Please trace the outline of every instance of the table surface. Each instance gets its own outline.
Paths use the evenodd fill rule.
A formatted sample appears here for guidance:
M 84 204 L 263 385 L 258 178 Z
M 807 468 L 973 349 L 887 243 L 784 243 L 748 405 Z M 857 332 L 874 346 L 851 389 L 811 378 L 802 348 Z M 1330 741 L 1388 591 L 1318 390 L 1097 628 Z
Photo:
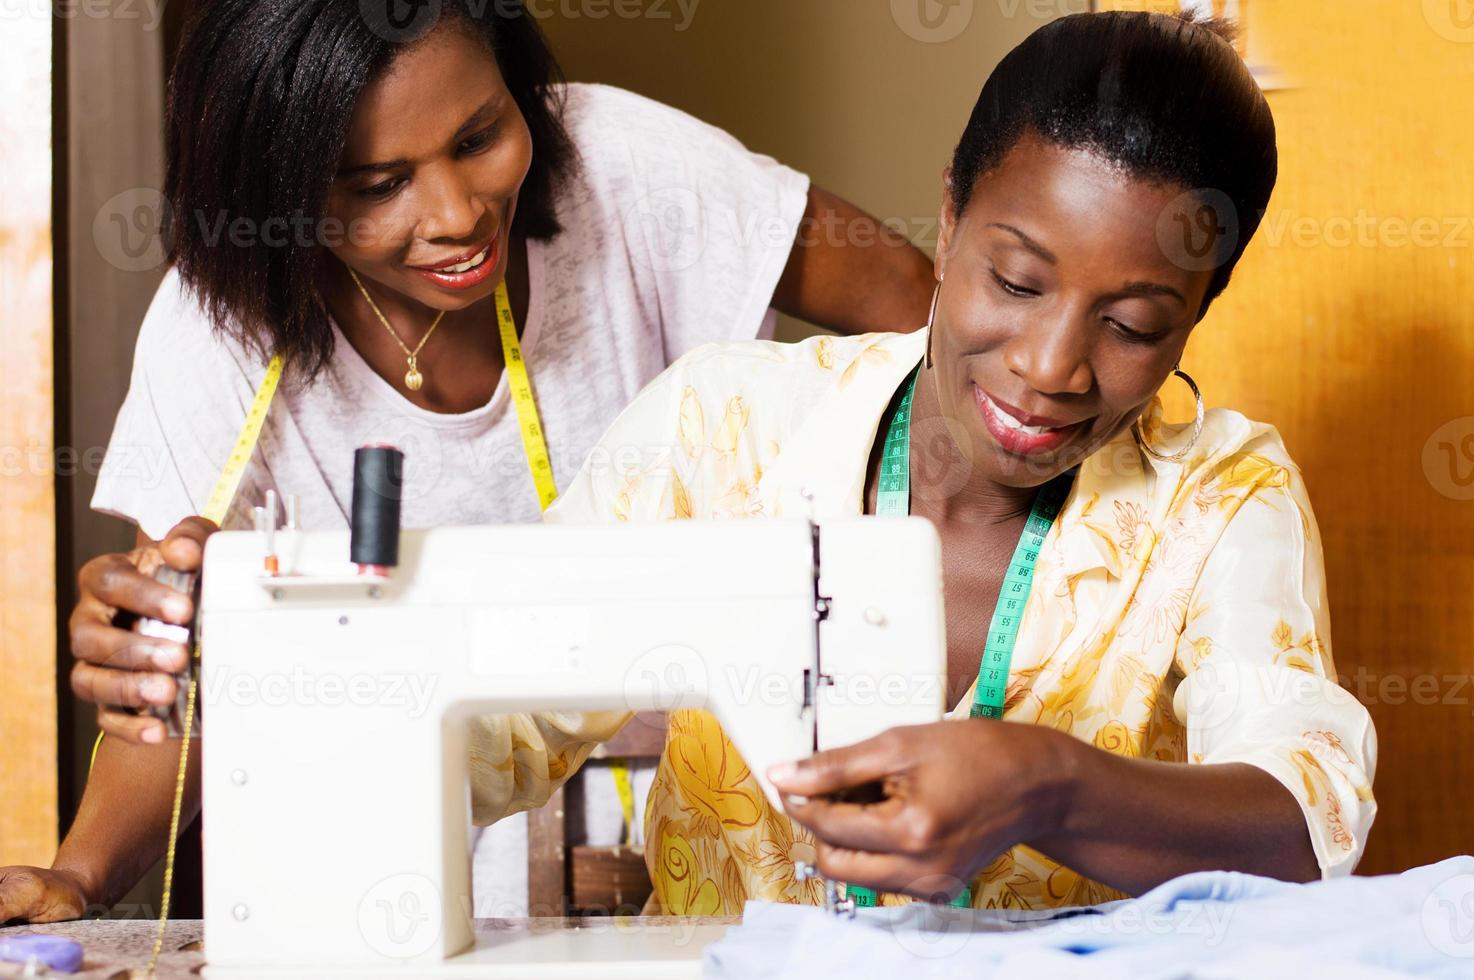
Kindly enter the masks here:
M 736 917 L 690 917 L 646 916 L 622 919 L 582 918 L 478 919 L 475 923 L 479 950 L 484 946 L 508 949 L 522 941 L 530 948 L 572 933 L 586 933 L 591 940 L 626 930 L 658 933 L 664 929 L 676 939 L 686 935 L 703 944 L 741 921 Z M 82 972 L 52 975 L 80 980 L 130 980 L 144 977 L 157 931 L 156 920 L 86 920 L 0 928 L 0 939 L 22 934 L 45 934 L 73 939 L 83 944 L 85 956 Z M 196 980 L 206 959 L 202 944 L 203 923 L 199 920 L 170 921 L 155 976 L 160 980 Z M 6 980 L 22 975 L 20 964 L 0 963 L 0 978 Z

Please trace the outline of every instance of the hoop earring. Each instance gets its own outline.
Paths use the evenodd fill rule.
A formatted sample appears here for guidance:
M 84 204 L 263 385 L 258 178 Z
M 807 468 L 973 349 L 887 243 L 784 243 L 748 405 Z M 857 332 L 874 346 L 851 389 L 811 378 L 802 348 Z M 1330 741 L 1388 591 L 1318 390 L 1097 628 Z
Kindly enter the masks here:
M 1158 461 L 1167 462 L 1180 462 L 1193 450 L 1202 433 L 1205 413 L 1204 401 L 1199 388 L 1193 379 L 1185 372 L 1175 365 L 1173 374 L 1185 381 L 1190 388 L 1195 399 L 1196 407 L 1192 438 L 1186 447 L 1173 454 L 1166 454 L 1159 452 L 1148 445 L 1143 435 L 1139 417 L 1132 425 L 1132 434 L 1139 447 L 1146 453 Z
M 935 287 L 925 328 L 928 334 L 924 360 L 924 367 L 929 370 L 932 366 L 932 332 L 935 321 L 938 306 L 941 284 L 944 279 L 944 274 L 939 279 Z

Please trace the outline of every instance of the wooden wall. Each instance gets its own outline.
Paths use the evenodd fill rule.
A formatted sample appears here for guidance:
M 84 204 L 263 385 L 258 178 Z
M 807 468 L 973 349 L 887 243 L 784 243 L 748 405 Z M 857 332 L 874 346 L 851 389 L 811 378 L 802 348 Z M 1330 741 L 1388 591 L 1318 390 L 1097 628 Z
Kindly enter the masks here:
M 1281 179 L 1267 219 L 1229 288 L 1195 336 L 1186 363 L 1210 400 L 1278 425 L 1305 472 L 1320 521 L 1328 560 L 1337 668 L 1374 713 L 1383 746 L 1376 784 L 1382 810 L 1361 870 L 1382 873 L 1474 850 L 1474 529 L 1474 243 L 1474 8 L 1469 0 L 1197 0 L 1201 8 L 1243 17 L 1242 51 L 1268 85 L 1280 132 Z M 877 214 L 906 224 L 919 244 L 929 248 L 942 166 L 987 73 L 1002 54 L 1050 17 L 1086 9 L 1086 0 L 1030 0 L 957 6 L 955 26 L 919 31 L 902 4 L 840 0 L 707 0 L 684 28 L 668 19 L 553 19 L 543 22 L 570 77 L 622 85 L 693 112 L 802 170 Z M 1099 0 L 1103 8 L 1176 10 L 1179 0 Z M 785 337 L 812 332 L 804 324 L 788 323 Z
M 164 271 L 164 249 L 156 233 L 163 175 L 164 34 L 189 3 L 172 0 L 164 10 L 163 29 L 142 13 L 154 9 L 139 3 L 140 17 L 77 17 L 65 20 L 66 82 L 66 237 L 69 243 L 62 282 L 67 316 L 58 329 L 66 332 L 66 358 L 58 367 L 62 429 L 58 434 L 85 461 L 60 483 L 59 513 L 63 527 L 59 601 L 65 613 L 75 604 L 75 571 L 95 555 L 131 549 L 135 531 L 123 521 L 90 511 L 90 500 L 96 484 L 97 465 L 110 440 L 115 417 L 127 391 L 138 329 Z M 94 710 L 68 697 L 62 704 L 62 810 L 68 820 L 80 799 L 96 734 Z M 66 654 L 61 668 L 71 668 Z
M 856 203 L 929 252 L 935 248 L 943 169 L 987 75 L 1009 49 L 1061 12 L 1085 10 L 1088 0 L 979 0 L 953 4 L 924 0 L 707 0 L 695 4 L 659 3 L 645 2 L 646 17 L 550 16 L 540 21 L 569 79 L 618 85 L 681 109 L 730 132 L 755 151 L 769 154 Z M 779 339 L 798 339 L 816 332 L 812 326 L 781 316 Z M 844 231 L 862 242 L 865 229 Z M 564 6 L 547 3 L 534 6 L 561 11 Z
M 1369 705 L 1382 745 L 1376 783 L 1380 811 L 1361 872 L 1391 872 L 1474 849 L 1474 512 L 1474 104 L 1474 6 L 1466 2 L 1381 0 L 1313 4 L 1292 0 L 1242 0 L 1252 46 L 1274 61 L 1290 87 L 1268 93 L 1280 133 L 1281 178 L 1269 212 L 1232 285 L 1193 338 L 1185 366 L 1200 382 L 1210 403 L 1230 406 L 1277 425 L 1304 470 L 1323 534 L 1331 594 L 1335 661 L 1346 685 Z
M 92 556 L 131 549 L 135 533 L 127 523 L 89 510 L 100 460 L 127 389 L 138 329 L 164 271 L 162 244 L 152 229 L 157 228 L 163 172 L 164 50 L 191 2 L 172 0 L 164 9 L 139 3 L 136 16 L 78 17 L 63 20 L 66 75 L 64 128 L 66 165 L 65 257 L 61 268 L 64 317 L 57 326 L 66 336 L 65 355 L 58 364 L 58 439 L 75 448 L 81 463 L 59 485 L 58 512 L 62 528 L 58 601 L 63 621 L 75 601 L 75 571 Z M 69 825 L 84 788 L 96 730 L 94 709 L 66 694 L 60 707 L 60 806 L 64 828 Z M 192 849 L 182 843 L 173 904 L 177 916 L 198 915 L 197 896 L 187 883 L 198 871 L 197 840 Z M 158 865 L 120 904 L 120 914 L 152 914 L 161 896 L 161 869 Z M 60 668 L 63 679 L 71 665 L 64 643 Z
M 54 623 L 55 531 L 53 448 L 51 182 L 51 22 L 44 14 L 9 19 L 0 38 L 0 55 L 7 66 L 0 74 L 0 157 L 5 169 L 0 185 L 0 678 L 4 678 L 0 706 L 0 865 L 15 863 L 49 864 L 57 842 L 56 636 Z

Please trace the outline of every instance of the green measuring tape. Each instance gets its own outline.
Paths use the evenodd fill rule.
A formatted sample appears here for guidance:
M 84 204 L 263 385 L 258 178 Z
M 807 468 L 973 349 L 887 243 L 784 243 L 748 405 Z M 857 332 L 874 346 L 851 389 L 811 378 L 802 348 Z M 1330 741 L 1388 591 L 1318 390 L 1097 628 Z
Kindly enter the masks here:
M 919 367 L 911 372 L 901 392 L 900 400 L 891 415 L 883 447 L 878 480 L 876 515 L 888 517 L 910 516 L 910 417 Z
M 1020 621 L 1031 589 L 1033 573 L 1041 547 L 1069 493 L 1073 478 L 1072 472 L 1055 479 L 1039 491 L 1004 578 L 983 651 L 970 716 L 1002 719 L 1011 659 Z M 876 516 L 908 516 L 910 512 L 910 424 L 912 403 L 920 367 L 911 372 L 890 418 L 883 447 L 878 478 Z M 845 893 L 857 907 L 874 907 L 878 901 L 874 889 L 847 884 Z M 950 904 L 969 908 L 972 899 L 969 887 Z

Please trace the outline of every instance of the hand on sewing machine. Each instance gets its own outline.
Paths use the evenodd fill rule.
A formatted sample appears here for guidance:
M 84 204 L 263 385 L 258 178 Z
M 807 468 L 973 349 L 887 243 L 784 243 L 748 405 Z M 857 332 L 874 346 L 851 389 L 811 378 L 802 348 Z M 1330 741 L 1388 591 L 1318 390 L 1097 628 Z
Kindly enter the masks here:
M 1064 813 L 1068 748 L 1057 731 L 1036 726 L 975 719 L 892 729 L 867 741 L 771 769 L 768 774 L 784 797 L 787 812 L 816 835 L 819 869 L 827 877 L 888 892 L 944 901 L 954 898 L 978 871 L 1004 850 L 1053 831 Z
M 106 734 L 132 742 L 161 743 L 167 734 L 163 720 L 134 714 L 130 710 L 146 704 L 170 704 L 176 696 L 173 674 L 185 669 L 189 655 L 183 645 L 131 632 L 131 620 L 145 616 L 176 624 L 188 624 L 193 612 L 190 598 L 152 579 L 153 572 L 162 564 L 190 573 L 200 568 L 206 539 L 219 528 L 202 518 L 192 517 L 180 522 L 157 545 L 140 531 L 134 551 L 101 556 L 88 562 L 79 573 L 80 599 L 70 618 L 71 647 L 75 659 L 70 684 L 77 697 L 98 704 L 98 725 Z

